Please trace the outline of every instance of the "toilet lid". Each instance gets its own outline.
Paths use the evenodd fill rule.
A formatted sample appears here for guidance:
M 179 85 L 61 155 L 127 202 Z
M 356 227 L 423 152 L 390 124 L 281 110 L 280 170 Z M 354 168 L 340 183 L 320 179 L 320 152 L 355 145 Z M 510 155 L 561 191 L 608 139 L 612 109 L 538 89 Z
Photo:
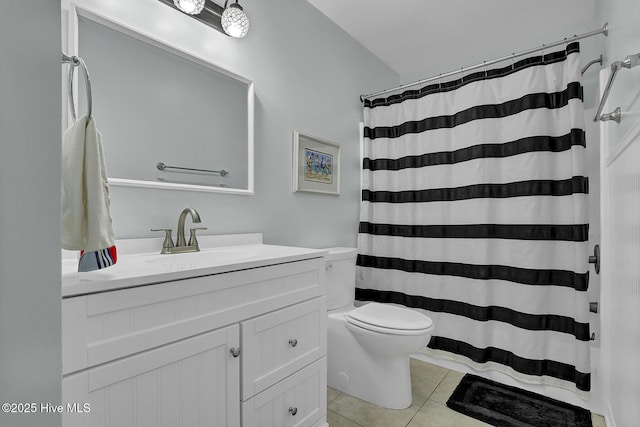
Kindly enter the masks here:
M 420 333 L 433 327 L 433 321 L 427 316 L 417 311 L 404 307 L 378 303 L 369 303 L 349 312 L 346 316 L 347 322 L 363 328 L 381 332 L 403 334 L 407 332 Z

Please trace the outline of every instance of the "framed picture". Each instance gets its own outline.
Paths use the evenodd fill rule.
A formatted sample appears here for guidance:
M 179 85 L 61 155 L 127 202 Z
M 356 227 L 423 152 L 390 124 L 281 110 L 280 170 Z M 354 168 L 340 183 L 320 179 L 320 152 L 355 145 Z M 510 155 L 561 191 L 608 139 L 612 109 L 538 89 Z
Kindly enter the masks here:
M 340 179 L 340 145 L 315 137 L 294 131 L 293 134 L 294 150 L 293 155 L 293 192 L 299 191 L 314 192 L 335 195 L 339 195 L 340 189 L 339 181 Z

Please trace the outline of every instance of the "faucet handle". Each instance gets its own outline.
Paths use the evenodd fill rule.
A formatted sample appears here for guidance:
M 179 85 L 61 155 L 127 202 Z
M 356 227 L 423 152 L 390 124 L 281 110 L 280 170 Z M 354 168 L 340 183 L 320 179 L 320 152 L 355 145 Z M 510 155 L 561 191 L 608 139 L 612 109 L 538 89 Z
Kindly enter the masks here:
M 173 248 L 174 244 L 172 238 L 172 229 L 168 228 L 159 228 L 155 229 L 151 229 L 151 231 L 164 231 L 165 233 L 165 238 L 163 244 L 163 251 L 168 248 Z
M 196 231 L 199 230 L 207 230 L 207 227 L 193 227 L 195 228 L 190 228 L 190 238 L 188 244 L 189 246 L 193 246 L 198 247 L 198 242 L 196 236 Z

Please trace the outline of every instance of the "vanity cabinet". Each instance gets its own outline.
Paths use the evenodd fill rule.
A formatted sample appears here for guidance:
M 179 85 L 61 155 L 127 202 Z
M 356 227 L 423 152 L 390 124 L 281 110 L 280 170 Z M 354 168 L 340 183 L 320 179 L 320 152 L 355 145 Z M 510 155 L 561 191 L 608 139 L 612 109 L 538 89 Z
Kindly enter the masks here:
M 302 260 L 163 282 L 154 276 L 156 282 L 103 292 L 66 296 L 62 303 L 63 353 L 63 403 L 76 404 L 79 411 L 64 411 L 63 426 L 208 426 L 326 426 L 326 304 L 324 284 L 324 258 L 316 257 Z

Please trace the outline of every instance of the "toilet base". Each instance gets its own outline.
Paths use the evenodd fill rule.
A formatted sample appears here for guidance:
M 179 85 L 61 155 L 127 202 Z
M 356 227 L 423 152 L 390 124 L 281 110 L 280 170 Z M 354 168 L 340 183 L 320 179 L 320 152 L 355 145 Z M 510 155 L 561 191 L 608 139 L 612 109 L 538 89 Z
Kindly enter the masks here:
M 327 326 L 328 330 L 328 385 L 336 390 L 388 409 L 404 409 L 410 406 L 412 402 L 411 384 L 409 362 L 409 354 L 380 357 L 367 353 L 346 326 L 343 312 L 329 313 Z

